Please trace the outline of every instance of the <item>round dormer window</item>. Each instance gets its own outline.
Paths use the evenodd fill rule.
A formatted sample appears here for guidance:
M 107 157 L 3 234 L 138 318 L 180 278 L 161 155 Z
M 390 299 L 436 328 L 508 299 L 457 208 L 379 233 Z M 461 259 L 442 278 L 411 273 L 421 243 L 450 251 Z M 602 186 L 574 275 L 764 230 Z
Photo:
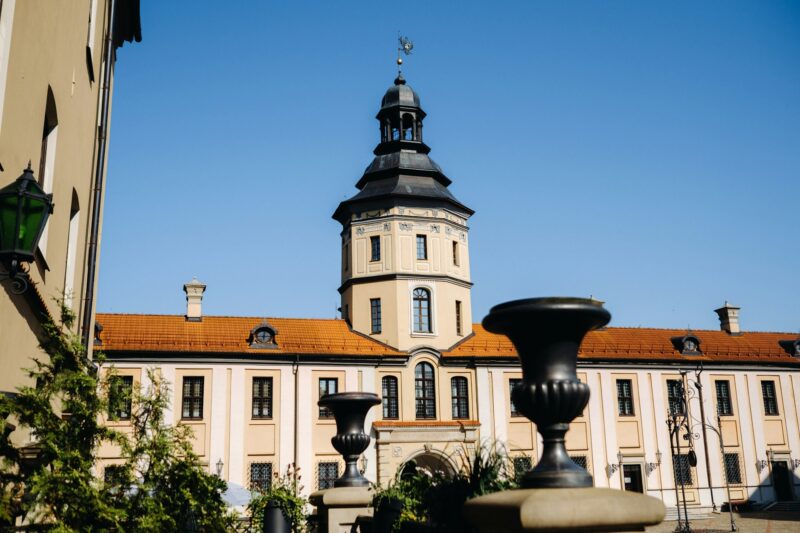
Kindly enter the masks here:
M 273 339 L 273 334 L 269 329 L 265 328 L 261 328 L 256 330 L 254 334 L 254 341 L 260 344 L 264 344 L 271 343 Z
M 693 352 L 697 351 L 697 345 L 696 343 L 693 339 L 689 338 L 685 340 L 684 345 L 684 351 L 689 352 Z

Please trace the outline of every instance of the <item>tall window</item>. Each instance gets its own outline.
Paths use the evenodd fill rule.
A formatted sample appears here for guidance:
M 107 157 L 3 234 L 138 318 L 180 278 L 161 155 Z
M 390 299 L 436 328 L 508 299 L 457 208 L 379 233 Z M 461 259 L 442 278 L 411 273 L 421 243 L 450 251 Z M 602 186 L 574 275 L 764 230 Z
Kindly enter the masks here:
M 725 476 L 729 484 L 741 484 L 742 480 L 739 453 L 725 453 L 724 456 Z
M 398 398 L 398 381 L 396 377 L 392 376 L 383 376 L 381 383 L 383 417 L 383 419 L 399 419 Z
M 182 409 L 182 419 L 203 419 L 204 377 L 200 376 L 185 376 L 183 380 Z
M 343 256 L 344 270 L 347 271 L 349 270 L 349 244 L 345 244 L 344 247 L 343 252 Z
M 774 381 L 761 381 L 763 402 L 764 404 L 764 414 L 770 416 L 779 414 L 776 393 Z
M 682 454 L 678 455 L 676 453 L 673 457 L 673 467 L 676 484 L 682 484 L 685 486 L 692 486 L 693 484 L 692 468 L 690 463 L 688 454 Z
M 76 266 L 80 213 L 78 196 L 74 188 L 72 194 L 72 203 L 70 213 L 70 220 L 68 228 L 66 266 L 65 270 L 64 291 L 64 303 L 68 308 L 73 308 L 74 293 L 74 285 L 76 270 Z
M 455 306 L 456 332 L 457 335 L 460 336 L 463 334 L 462 325 L 462 302 L 457 300 L 456 299 Z
M 452 241 L 452 254 L 453 262 L 454 266 L 459 266 L 459 255 L 458 242 L 456 241 Z
M 513 392 L 515 388 L 521 385 L 522 380 L 517 378 L 509 379 L 510 409 L 510 413 L 512 417 L 519 417 L 523 416 L 521 412 L 519 412 L 513 400 Z
M 48 87 L 47 97 L 43 128 L 40 156 L 39 171 L 38 180 L 45 193 L 53 193 L 53 188 L 58 127 L 58 119 L 55 100 L 52 89 Z M 49 225 L 49 219 L 40 238 L 38 248 L 44 258 L 46 256 Z
M 513 466 L 514 480 L 519 484 L 521 484 L 522 479 L 525 473 L 532 468 L 532 461 L 530 457 L 526 456 L 518 456 L 513 458 Z
M 415 371 L 415 385 L 416 419 L 436 419 L 435 393 L 435 380 L 433 367 L 429 363 L 423 362 L 417 365 Z
M 371 333 L 375 334 L 377 333 L 381 333 L 381 298 L 375 298 L 370 300 L 371 314 Z
M 616 383 L 618 399 L 618 414 L 622 416 L 631 416 L 635 415 L 634 408 L 632 390 L 632 380 L 626 379 L 617 379 Z
M 338 477 L 338 462 L 322 462 L 318 464 L 318 473 L 317 480 L 318 490 L 328 489 L 334 487 L 334 482 Z
M 667 380 L 668 407 L 670 415 L 685 415 L 685 405 L 683 399 L 683 384 L 681 380 Z
M 717 405 L 717 414 L 720 416 L 732 416 L 732 409 L 729 380 L 716 380 L 715 382 Z
M 469 414 L 468 382 L 466 377 L 459 376 L 451 379 L 452 416 L 453 419 L 469 419 Z
M 268 418 L 272 418 L 273 377 L 254 377 L 252 383 L 252 419 Z
M 379 261 L 381 256 L 380 243 L 380 236 L 370 236 L 371 252 L 371 261 Z
M 425 235 L 416 235 L 417 255 L 417 260 L 427 260 L 427 239 Z
M 132 376 L 114 376 L 109 382 L 109 393 L 108 397 L 109 407 L 109 419 L 124 421 L 131 419 L 133 378 Z
M 430 333 L 432 330 L 431 324 L 430 303 L 430 292 L 426 289 L 418 288 L 413 291 L 413 331 L 420 333 Z
M 271 487 L 272 477 L 272 463 L 250 463 L 250 489 L 256 491 L 260 491 L 262 492 L 267 490 Z
M 338 392 L 338 378 L 319 378 L 319 397 L 321 400 L 324 396 Z M 319 409 L 319 418 L 333 418 L 333 414 L 329 408 L 320 406 Z

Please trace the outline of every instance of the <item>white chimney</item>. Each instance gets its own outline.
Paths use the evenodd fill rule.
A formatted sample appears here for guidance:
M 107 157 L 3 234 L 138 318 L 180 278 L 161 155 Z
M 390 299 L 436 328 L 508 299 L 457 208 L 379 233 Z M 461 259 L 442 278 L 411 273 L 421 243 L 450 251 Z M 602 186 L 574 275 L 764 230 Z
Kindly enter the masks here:
M 182 287 L 186 294 L 187 307 L 186 312 L 186 320 L 191 321 L 202 321 L 202 312 L 201 307 L 203 296 L 206 286 L 200 282 L 195 277 L 189 282 Z
M 724 306 L 715 310 L 719 317 L 721 330 L 733 335 L 739 335 L 741 332 L 739 322 L 739 314 L 740 308 L 732 305 L 726 301 Z

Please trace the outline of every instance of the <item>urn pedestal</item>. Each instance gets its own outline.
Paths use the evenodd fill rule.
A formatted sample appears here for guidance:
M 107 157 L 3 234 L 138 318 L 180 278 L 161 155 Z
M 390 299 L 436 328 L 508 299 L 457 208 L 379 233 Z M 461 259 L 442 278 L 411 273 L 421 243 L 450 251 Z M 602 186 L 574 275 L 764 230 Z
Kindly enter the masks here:
M 464 506 L 465 515 L 481 532 L 556 531 L 616 531 L 641 529 L 646 525 L 656 524 L 663 520 L 665 509 L 661 500 L 640 494 L 609 489 L 593 488 L 593 479 L 589 473 L 570 459 L 565 448 L 565 436 L 571 421 L 581 413 L 588 403 L 590 392 L 588 385 L 579 381 L 576 372 L 578 350 L 585 334 L 610 322 L 610 314 L 598 301 L 580 298 L 536 298 L 509 302 L 493 307 L 482 323 L 488 331 L 508 336 L 516 348 L 522 368 L 522 383 L 512 391 L 512 398 L 517 409 L 535 424 L 543 439 L 542 456 L 536 467 L 523 476 L 521 490 L 505 491 L 471 499 Z
M 319 400 L 318 405 L 330 409 L 336 421 L 337 433 L 331 440 L 334 447 L 343 457 L 345 461 L 344 474 L 334 481 L 334 488 L 317 491 L 310 496 L 310 503 L 316 507 L 319 524 L 318 531 L 330 533 L 350 532 L 359 516 L 372 516 L 371 500 L 373 495 L 369 482 L 359 471 L 357 462 L 360 456 L 368 447 L 371 439 L 364 431 L 365 418 L 370 408 L 381 403 L 380 397 L 375 394 L 359 392 L 346 392 L 327 395 Z

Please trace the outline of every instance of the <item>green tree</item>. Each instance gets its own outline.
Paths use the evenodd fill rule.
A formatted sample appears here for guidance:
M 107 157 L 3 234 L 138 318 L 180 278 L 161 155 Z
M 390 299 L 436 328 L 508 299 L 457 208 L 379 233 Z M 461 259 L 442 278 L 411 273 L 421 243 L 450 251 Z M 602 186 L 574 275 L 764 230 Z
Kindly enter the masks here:
M 0 396 L 0 482 L 2 489 L 0 500 L 0 518 L 8 524 L 18 515 L 28 521 L 54 524 L 55 531 L 82 531 L 105 530 L 119 527 L 125 511 L 114 505 L 112 497 L 94 475 L 95 458 L 98 447 L 103 441 L 121 442 L 118 433 L 102 425 L 101 418 L 107 404 L 98 392 L 100 382 L 95 365 L 88 358 L 79 338 L 71 330 L 75 316 L 69 309 L 62 306 L 60 325 L 49 319 L 43 323 L 44 339 L 41 346 L 46 357 L 34 358 L 34 366 L 26 372 L 36 385 L 20 387 L 17 395 Z M 35 436 L 28 445 L 18 446 L 13 443 L 11 437 L 15 424 L 31 430 Z
M 119 495 L 126 512 L 125 529 L 132 531 L 224 531 L 233 525 L 234 517 L 227 509 L 222 497 L 227 485 L 222 479 L 207 472 L 192 449 L 192 428 L 184 425 L 173 426 L 165 423 L 164 414 L 170 400 L 170 386 L 155 369 L 148 369 L 149 386 L 145 391 L 138 387 L 132 391 L 131 434 L 121 444 L 126 463 L 116 468 L 108 483 L 109 490 Z M 108 383 L 113 383 L 113 369 Z

